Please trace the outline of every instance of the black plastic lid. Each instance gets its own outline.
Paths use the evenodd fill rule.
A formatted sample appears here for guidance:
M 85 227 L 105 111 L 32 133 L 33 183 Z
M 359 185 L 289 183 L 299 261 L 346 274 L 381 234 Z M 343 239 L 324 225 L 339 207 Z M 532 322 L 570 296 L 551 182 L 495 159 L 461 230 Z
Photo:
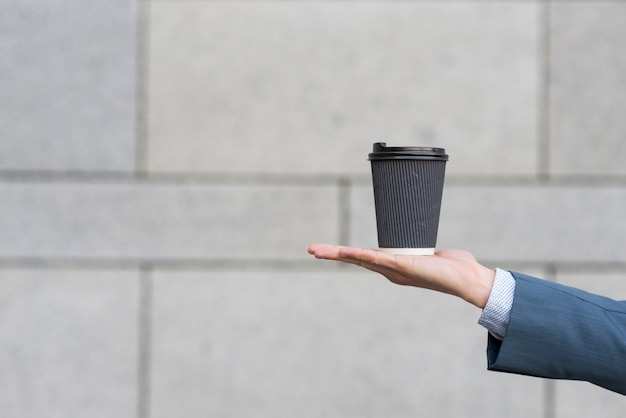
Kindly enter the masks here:
M 448 156 L 443 148 L 438 148 L 417 146 L 387 147 L 385 142 L 373 143 L 373 152 L 369 154 L 369 160 L 409 159 L 426 160 L 431 160 L 448 161 Z

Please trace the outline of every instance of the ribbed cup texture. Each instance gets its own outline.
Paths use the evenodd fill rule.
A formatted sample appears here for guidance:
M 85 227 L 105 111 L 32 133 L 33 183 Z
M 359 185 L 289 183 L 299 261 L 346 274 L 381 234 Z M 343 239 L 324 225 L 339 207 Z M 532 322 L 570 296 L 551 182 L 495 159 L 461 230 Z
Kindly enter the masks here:
M 430 160 L 403 160 L 399 159 L 371 161 L 379 248 L 432 248 L 436 246 L 446 162 Z

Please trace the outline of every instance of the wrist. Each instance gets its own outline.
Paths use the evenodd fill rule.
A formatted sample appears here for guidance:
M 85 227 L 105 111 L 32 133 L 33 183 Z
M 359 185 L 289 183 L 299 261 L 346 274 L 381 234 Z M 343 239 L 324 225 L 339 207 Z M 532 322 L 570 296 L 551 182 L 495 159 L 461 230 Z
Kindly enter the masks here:
M 472 291 L 471 299 L 467 301 L 482 309 L 484 309 L 491 293 L 494 283 L 496 271 L 483 266 L 479 264 L 474 282 L 471 287 Z

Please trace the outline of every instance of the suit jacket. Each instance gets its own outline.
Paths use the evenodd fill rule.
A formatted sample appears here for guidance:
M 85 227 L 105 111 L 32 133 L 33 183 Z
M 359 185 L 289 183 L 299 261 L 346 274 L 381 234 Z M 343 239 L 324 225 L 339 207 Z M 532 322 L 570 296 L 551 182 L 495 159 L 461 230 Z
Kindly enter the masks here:
M 626 395 L 626 301 L 618 301 L 552 282 L 512 272 L 516 285 L 510 320 L 505 337 L 501 342 L 490 335 L 487 348 L 488 368 L 492 370 L 549 378 L 587 381 L 613 391 Z

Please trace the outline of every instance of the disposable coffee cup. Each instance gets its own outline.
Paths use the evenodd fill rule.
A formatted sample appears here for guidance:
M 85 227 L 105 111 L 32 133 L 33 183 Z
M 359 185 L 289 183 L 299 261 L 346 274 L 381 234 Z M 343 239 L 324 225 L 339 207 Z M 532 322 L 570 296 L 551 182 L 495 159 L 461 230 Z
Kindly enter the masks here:
M 404 255 L 434 255 L 437 239 L 446 165 L 448 158 L 444 148 L 437 148 L 417 146 L 387 147 L 386 143 L 380 142 L 373 145 L 373 152 L 368 155 L 371 165 L 379 249 L 393 254 Z

